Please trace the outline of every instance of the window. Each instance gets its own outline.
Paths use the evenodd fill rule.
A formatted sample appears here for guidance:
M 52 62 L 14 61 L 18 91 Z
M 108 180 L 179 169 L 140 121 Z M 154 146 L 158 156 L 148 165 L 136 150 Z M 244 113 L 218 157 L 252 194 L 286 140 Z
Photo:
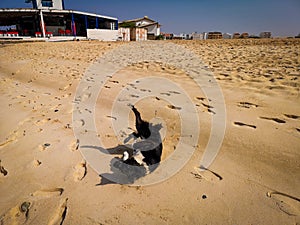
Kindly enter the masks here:
M 53 1 L 51 0 L 42 0 L 42 6 L 45 7 L 53 7 Z

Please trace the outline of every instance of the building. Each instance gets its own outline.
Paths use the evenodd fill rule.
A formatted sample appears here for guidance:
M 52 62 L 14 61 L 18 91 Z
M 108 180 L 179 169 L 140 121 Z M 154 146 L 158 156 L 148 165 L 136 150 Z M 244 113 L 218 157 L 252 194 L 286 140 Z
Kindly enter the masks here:
M 201 33 L 193 32 L 193 34 L 192 32 L 190 36 L 192 40 L 201 40 L 202 38 L 202 37 Z
M 209 32 L 207 38 L 210 39 L 222 39 L 223 37 L 222 33 L 220 32 Z
M 134 19 L 130 20 L 126 20 L 119 23 L 120 28 L 121 27 L 130 28 L 143 28 L 147 30 L 147 39 L 152 40 L 156 39 L 156 37 L 160 36 L 161 32 L 160 29 L 161 25 L 157 22 L 151 19 L 146 16 L 145 16 L 142 18 Z
M 227 33 L 223 33 L 223 39 L 231 39 L 232 38 L 232 34 Z
M 233 34 L 232 37 L 234 39 L 238 39 L 240 37 L 240 33 L 237 33 L 237 32 Z
M 241 34 L 239 38 L 249 38 L 249 34 L 246 32 L 245 32 Z
M 261 37 L 259 38 L 271 38 L 271 32 L 261 32 L 259 36 Z
M 3 37 L 9 37 L 13 32 L 14 36 L 40 37 L 65 36 L 78 36 L 103 40 L 116 40 L 118 35 L 118 19 L 113 17 L 106 16 L 78 11 L 65 9 L 64 0 L 25 0 L 25 2 L 32 4 L 32 8 L 10 9 L 0 9 L 0 29 Z
M 164 38 L 164 40 L 172 40 L 174 35 L 171 33 L 161 33 L 161 34 Z
M 32 7 L 36 9 L 52 9 L 63 10 L 65 9 L 64 4 L 64 0 L 25 0 L 25 3 L 32 3 Z

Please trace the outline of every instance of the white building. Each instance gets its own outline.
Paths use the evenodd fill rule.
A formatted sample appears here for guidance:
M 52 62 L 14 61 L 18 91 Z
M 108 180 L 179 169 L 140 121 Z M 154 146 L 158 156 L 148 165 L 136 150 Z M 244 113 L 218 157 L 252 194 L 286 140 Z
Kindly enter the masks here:
M 27 0 L 24 2 L 29 3 L 31 2 L 33 6 L 33 8 L 38 9 L 50 9 L 63 10 L 65 9 L 64 4 L 64 0 Z
M 131 20 L 126 20 L 119 23 L 119 26 L 122 27 L 134 27 L 147 29 L 147 33 L 148 39 L 155 39 L 155 37 L 159 36 L 161 33 L 160 29 L 161 25 L 157 22 L 151 19 L 146 16 L 142 17 L 144 18 L 140 18 Z
M 232 38 L 232 34 L 227 33 L 223 33 L 223 39 L 231 39 Z

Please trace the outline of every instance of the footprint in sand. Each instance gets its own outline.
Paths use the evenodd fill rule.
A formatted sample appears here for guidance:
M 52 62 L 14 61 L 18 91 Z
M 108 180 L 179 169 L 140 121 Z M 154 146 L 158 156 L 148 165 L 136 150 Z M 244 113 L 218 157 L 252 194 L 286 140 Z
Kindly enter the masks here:
M 92 113 L 92 111 L 88 109 L 86 109 L 84 110 L 90 113 Z
M 105 117 L 110 118 L 116 120 L 117 120 L 117 118 L 112 116 L 109 116 L 109 115 Z
M 74 140 L 70 143 L 69 148 L 72 152 L 77 151 L 79 148 L 79 139 L 75 139 L 77 140 Z
M 78 128 L 84 126 L 85 125 L 85 121 L 82 119 L 74 121 L 74 127 Z
M 30 206 L 32 205 L 31 203 L 26 201 L 12 208 L 6 213 L 0 217 L 0 224 L 24 224 L 27 222 L 29 214 Z
M 63 188 L 51 188 L 49 189 L 43 189 L 36 191 L 33 193 L 31 193 L 32 198 L 33 197 L 42 198 L 49 198 L 57 196 L 61 196 L 64 190 Z
M 145 92 L 150 92 L 148 93 L 153 92 L 151 90 L 147 89 L 140 89 L 140 91 Z
M 44 151 L 49 147 L 52 145 L 49 143 L 45 143 L 39 146 L 40 150 L 40 151 Z
M 268 117 L 258 117 L 261 119 L 269 120 L 273 121 L 277 123 L 285 123 L 287 122 L 283 120 L 278 118 Z
M 89 82 L 95 82 L 93 77 L 88 77 L 90 78 L 86 78 L 86 81 Z
M 177 110 L 181 110 L 183 108 L 179 107 L 172 105 L 167 105 L 168 108 Z
M 290 216 L 299 216 L 300 214 L 300 199 L 296 197 L 280 192 L 274 191 L 269 191 L 271 192 L 267 192 L 266 196 L 274 200 L 278 208 L 283 212 Z
M 82 162 L 80 163 L 79 163 L 75 166 L 73 175 L 74 181 L 81 181 L 85 176 L 87 172 L 86 162 Z
M 34 159 L 32 163 L 34 167 L 37 167 L 41 165 L 42 163 L 42 162 L 36 159 Z
M 213 106 L 203 103 L 201 104 L 208 109 L 210 109 L 215 108 Z
M 196 99 L 202 101 L 206 101 L 206 99 L 205 97 L 201 97 L 197 96 Z M 211 99 L 207 99 L 210 103 Z
M 0 143 L 0 148 L 4 147 L 12 142 L 16 140 L 16 137 L 13 137 L 9 139 L 8 137 L 7 140 L 3 141 L 5 142 Z
M 34 123 L 38 126 L 40 126 L 46 123 L 52 119 L 50 118 L 45 118 L 47 119 L 38 120 Z
M 292 119 L 299 119 L 300 117 L 300 116 L 295 115 L 291 114 L 284 114 L 285 117 Z
M 206 104 L 202 102 L 202 104 L 201 102 L 202 106 L 206 108 L 209 113 L 216 114 L 212 109 L 215 108 L 213 106 Z M 198 104 L 195 105 L 200 106 Z
M 64 198 L 66 199 L 61 199 L 59 205 L 53 215 L 51 219 L 48 223 L 48 225 L 54 225 L 63 224 L 64 221 L 67 214 L 67 204 L 68 198 Z
M 259 107 L 259 105 L 253 103 L 247 102 L 239 102 L 237 106 L 239 107 L 246 108 L 252 108 L 250 107 L 255 108 Z
M 91 97 L 91 93 L 87 92 L 85 92 L 82 96 L 81 101 L 83 102 L 90 98 Z
M 4 177 L 8 175 L 8 171 L 1 165 L 1 159 L 0 161 L 0 174 L 4 176 Z
M 174 91 L 169 91 L 169 93 L 174 94 L 182 94 L 180 92 Z
M 257 126 L 248 124 L 241 122 L 234 122 L 234 125 L 240 126 L 244 126 L 249 127 L 255 129 L 257 128 L 255 127 Z
M 109 80 L 109 82 L 114 83 L 119 83 L 119 81 L 113 80 Z
M 203 179 L 205 180 L 214 183 L 223 180 L 223 179 L 224 178 L 215 172 L 209 169 L 202 167 L 196 167 L 194 168 L 195 172 L 191 172 L 191 173 L 195 178 L 196 179 Z M 201 168 L 202 170 L 202 171 L 200 170 Z

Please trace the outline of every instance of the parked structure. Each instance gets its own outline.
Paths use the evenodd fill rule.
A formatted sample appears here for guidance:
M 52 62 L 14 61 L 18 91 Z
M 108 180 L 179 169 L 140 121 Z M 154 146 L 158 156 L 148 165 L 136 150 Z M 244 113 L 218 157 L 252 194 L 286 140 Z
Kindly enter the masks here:
M 260 38 L 271 38 L 271 32 L 261 32 L 260 34 Z
M 25 36 L 47 37 L 56 36 L 79 36 L 107 40 L 112 40 L 117 39 L 118 22 L 117 18 L 72 10 L 66 10 L 64 4 L 64 0 L 24 0 L 28 3 L 32 3 L 33 8 L 11 9 L 0 9 L 0 28 L 7 27 L 11 27 L 8 29 L 2 30 L 3 36 L 8 36 L 13 32 L 15 37 L 16 35 Z M 89 35 L 93 33 L 92 37 Z
M 151 19 L 146 16 L 142 17 L 144 18 L 140 18 L 131 20 L 126 20 L 119 23 L 120 28 L 121 27 L 130 28 L 143 28 L 147 30 L 147 39 L 152 40 L 153 40 L 161 34 L 160 29 L 161 25 L 157 22 Z

